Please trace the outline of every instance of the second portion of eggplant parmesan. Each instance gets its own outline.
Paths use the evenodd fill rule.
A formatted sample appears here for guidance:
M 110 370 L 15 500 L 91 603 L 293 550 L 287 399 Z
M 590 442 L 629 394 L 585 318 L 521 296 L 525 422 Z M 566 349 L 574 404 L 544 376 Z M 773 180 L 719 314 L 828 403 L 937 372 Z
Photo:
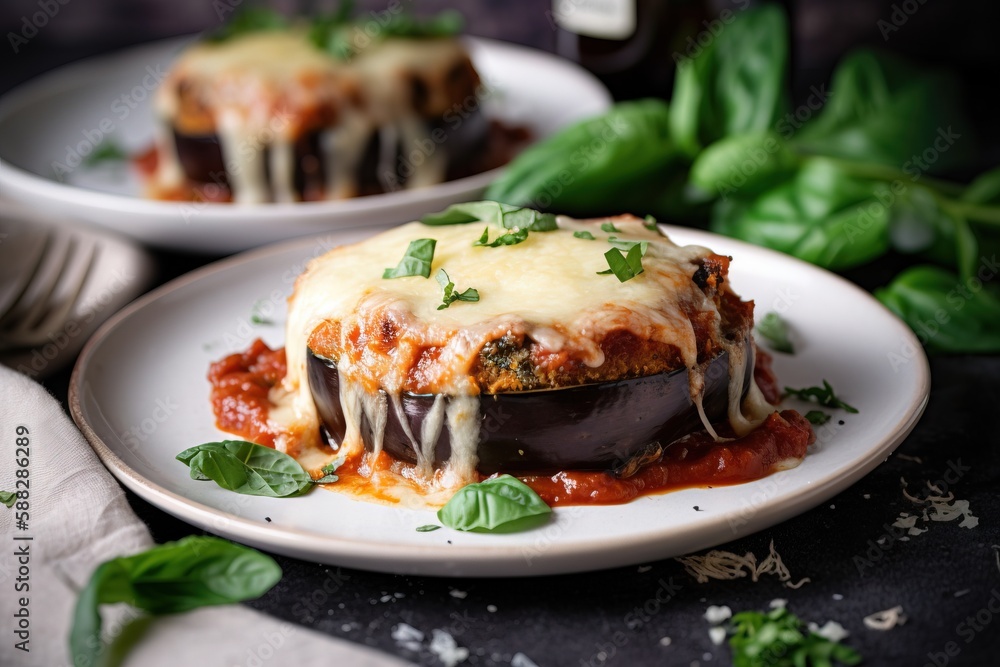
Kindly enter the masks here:
M 714 422 L 726 422 L 726 433 L 745 435 L 774 411 L 753 380 L 753 302 L 743 302 L 728 286 L 729 259 L 701 246 L 678 246 L 635 216 L 580 221 L 560 216 L 550 231 L 530 231 L 472 224 L 432 226 L 412 222 L 357 244 L 337 248 L 313 260 L 297 282 L 290 301 L 286 340 L 287 376 L 269 392 L 274 445 L 316 468 L 333 455 L 319 434 L 323 422 L 336 437 L 337 456 L 360 457 L 367 450 L 377 458 L 387 438 L 408 449 L 400 458 L 413 464 L 404 475 L 438 489 L 454 488 L 512 464 L 507 453 L 536 454 L 548 469 L 578 462 L 607 462 L 621 455 L 626 441 L 639 462 L 652 455 L 647 446 L 666 447 L 671 440 L 702 428 L 717 438 Z M 576 451 L 545 453 L 545 405 L 562 412 L 551 419 L 588 425 Z M 642 271 L 624 282 L 610 271 L 608 254 L 638 246 Z M 657 431 L 647 421 L 667 404 L 692 416 L 680 430 Z M 408 277 L 383 277 L 417 242 L 434 250 L 411 263 Z M 533 424 L 488 426 L 506 407 L 531 410 Z M 434 277 L 443 268 L 454 292 L 476 290 L 478 301 L 446 300 L 448 292 Z M 504 234 L 517 239 L 510 245 L 483 243 Z M 335 380 L 316 372 L 315 360 L 325 362 Z M 601 426 L 612 411 L 621 413 L 621 424 Z M 617 393 L 578 392 L 586 387 L 617 389 Z M 682 395 L 667 397 L 679 378 Z M 633 442 L 635 433 L 658 442 Z M 632 460 L 617 461 L 625 467 L 638 465 Z
M 201 199 L 242 203 L 281 202 L 344 198 L 434 184 L 505 163 L 512 145 L 524 139 L 486 120 L 480 108 L 480 79 L 461 40 L 449 37 L 408 38 L 396 37 L 375 40 L 348 59 L 340 59 L 311 43 L 306 26 L 291 26 L 286 29 L 251 32 L 220 41 L 202 41 L 184 50 L 157 92 L 158 137 L 148 169 L 150 196 L 161 199 Z

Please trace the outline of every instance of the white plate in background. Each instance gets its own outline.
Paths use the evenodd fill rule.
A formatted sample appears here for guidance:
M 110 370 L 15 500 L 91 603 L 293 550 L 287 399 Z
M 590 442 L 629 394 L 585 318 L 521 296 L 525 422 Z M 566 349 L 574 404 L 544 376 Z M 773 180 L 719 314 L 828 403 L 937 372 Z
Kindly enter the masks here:
M 797 354 L 775 354 L 774 367 L 783 385 L 810 386 L 829 379 L 840 397 L 860 410 L 855 416 L 831 409 L 835 419 L 817 429 L 818 440 L 800 466 L 747 484 L 683 490 L 640 498 L 624 505 L 556 508 L 548 525 L 521 533 L 492 535 L 442 529 L 421 534 L 415 527 L 437 522 L 434 513 L 368 503 L 319 488 L 301 497 L 274 499 L 239 495 L 189 478 L 188 469 L 173 457 L 184 448 L 224 437 L 214 426 L 206 374 L 209 364 L 261 337 L 272 347 L 284 344 L 284 299 L 307 260 L 334 246 L 359 240 L 373 233 L 369 230 L 349 230 L 263 249 L 208 266 L 155 290 L 114 317 L 88 343 L 75 368 L 70 389 L 71 413 L 104 463 L 121 482 L 152 504 L 203 529 L 264 549 L 317 562 L 388 572 L 451 576 L 526 576 L 574 572 L 647 562 L 717 545 L 781 522 L 833 497 L 877 466 L 909 434 L 927 403 L 930 369 L 912 331 L 867 293 L 833 274 L 780 253 L 700 231 L 663 226 L 676 243 L 704 245 L 735 258 L 729 275 L 736 292 L 756 302 L 758 317 L 777 309 L 789 323 Z M 249 319 L 255 304 L 275 325 L 255 326 Z
M 0 98 L 0 194 L 60 217 L 80 218 L 154 245 L 205 252 L 232 252 L 294 237 L 338 229 L 405 222 L 453 203 L 478 198 L 500 169 L 430 187 L 338 201 L 252 205 L 165 202 L 144 199 L 138 175 L 128 165 L 77 166 L 78 150 L 99 144 L 106 135 L 133 154 L 147 149 L 153 142 L 151 93 L 181 48 L 193 38 L 162 41 L 83 61 L 41 76 Z M 487 39 L 466 38 L 473 62 L 490 91 L 482 100 L 486 116 L 530 128 L 536 139 L 547 137 L 564 126 L 607 109 L 612 101 L 608 91 L 595 77 L 573 63 L 541 51 Z M 62 182 L 56 177 L 56 162 L 71 169 Z

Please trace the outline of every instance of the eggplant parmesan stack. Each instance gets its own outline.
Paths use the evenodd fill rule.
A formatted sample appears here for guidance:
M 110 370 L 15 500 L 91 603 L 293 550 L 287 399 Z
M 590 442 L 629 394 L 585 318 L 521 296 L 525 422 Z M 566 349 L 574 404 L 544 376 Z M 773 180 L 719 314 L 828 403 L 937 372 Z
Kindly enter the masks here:
M 160 199 L 226 201 L 250 203 L 335 199 L 429 185 L 497 166 L 506 161 L 522 134 L 488 122 L 479 108 L 480 79 L 461 41 L 450 37 L 407 38 L 391 37 L 376 41 L 349 59 L 340 59 L 311 43 L 306 27 L 244 33 L 222 41 L 201 41 L 182 52 L 154 98 L 159 132 L 152 154 L 139 161 L 147 173 L 149 196 Z
M 313 259 L 298 280 L 289 302 L 284 367 L 267 383 L 267 403 L 254 433 L 315 471 L 336 456 L 345 458 L 366 491 L 398 502 L 402 485 L 433 502 L 447 498 L 438 494 L 496 473 L 512 473 L 529 481 L 550 502 L 616 502 L 673 485 L 703 468 L 710 484 L 748 480 L 799 463 L 814 433 L 797 412 L 776 413 L 757 381 L 773 399 L 773 383 L 764 363 L 755 375 L 752 302 L 741 301 L 728 284 L 729 258 L 699 246 L 676 246 L 654 226 L 632 216 L 583 221 L 532 213 L 522 224 L 408 224 Z M 245 433 L 248 410 L 230 390 L 274 353 L 258 342 L 259 348 L 218 363 L 211 373 L 218 424 L 224 429 Z M 617 258 L 632 263 L 630 272 L 617 270 Z

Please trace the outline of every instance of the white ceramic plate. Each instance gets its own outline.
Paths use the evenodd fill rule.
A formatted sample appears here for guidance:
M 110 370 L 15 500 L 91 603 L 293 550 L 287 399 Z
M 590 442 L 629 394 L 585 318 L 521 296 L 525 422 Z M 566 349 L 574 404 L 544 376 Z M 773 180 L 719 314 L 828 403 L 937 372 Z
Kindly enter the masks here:
M 431 187 L 341 201 L 243 206 L 165 202 L 144 199 L 138 177 L 127 165 L 79 166 L 79 157 L 108 136 L 132 153 L 150 147 L 153 135 L 150 95 L 178 52 L 191 38 L 154 43 L 64 67 L 24 85 L 0 99 L 0 193 L 60 216 L 78 217 L 152 244 L 189 250 L 233 252 L 288 238 L 346 228 L 403 222 L 459 201 L 475 200 L 499 173 L 499 169 Z M 600 113 L 612 103 L 609 93 L 597 79 L 574 64 L 541 51 L 490 40 L 470 38 L 466 40 L 476 67 L 490 91 L 482 97 L 483 107 L 488 116 L 530 128 L 539 139 L 579 119 Z M 65 170 L 62 183 L 55 174 Z
M 755 299 L 760 314 L 776 309 L 789 321 L 797 355 L 776 355 L 775 368 L 783 384 L 807 387 L 828 378 L 842 398 L 861 410 L 856 416 L 834 411 L 835 419 L 818 430 L 818 440 L 800 467 L 743 485 L 677 491 L 616 506 L 556 508 L 551 523 L 528 532 L 500 535 L 466 533 L 445 529 L 419 534 L 417 526 L 437 522 L 433 513 L 366 503 L 321 488 L 299 498 L 273 499 L 243 496 L 189 478 L 187 468 L 173 459 L 184 447 L 220 439 L 209 405 L 208 363 L 243 348 L 257 335 L 273 346 L 283 344 L 284 299 L 306 260 L 333 246 L 362 239 L 371 231 L 352 230 L 255 251 L 193 272 L 149 294 L 111 319 L 86 346 L 75 369 L 70 390 L 72 415 L 108 468 L 127 487 L 164 510 L 209 531 L 265 549 L 319 562 L 389 572 L 455 576 L 520 576 L 572 572 L 645 562 L 709 547 L 764 528 L 805 511 L 840 492 L 882 462 L 913 427 L 928 401 L 929 369 L 919 343 L 906 326 L 865 292 L 833 274 L 778 253 L 702 232 L 668 227 L 667 231 L 678 243 L 696 243 L 733 256 L 732 283 L 743 297 Z M 273 325 L 254 325 L 249 320 L 255 303 L 259 312 L 277 322 Z

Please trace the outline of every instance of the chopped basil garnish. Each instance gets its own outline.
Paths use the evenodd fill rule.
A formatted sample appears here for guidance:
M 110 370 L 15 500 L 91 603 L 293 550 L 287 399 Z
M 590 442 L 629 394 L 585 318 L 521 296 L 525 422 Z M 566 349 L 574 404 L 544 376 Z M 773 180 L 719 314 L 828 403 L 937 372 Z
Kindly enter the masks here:
M 757 325 L 757 332 L 768 342 L 770 347 L 776 351 L 790 354 L 794 354 L 794 348 L 788 336 L 787 324 L 777 313 L 768 312 Z
M 325 465 L 321 469 L 323 476 L 317 479 L 313 480 L 314 483 L 319 484 L 333 483 L 339 480 L 339 477 L 334 473 L 344 462 L 343 456 L 338 458 Z
M 628 241 L 619 239 L 613 236 L 608 238 L 608 241 L 611 245 L 626 253 L 631 250 L 634 246 L 640 246 L 641 250 L 641 255 L 644 256 L 648 248 L 649 242 L 644 240 L 642 241 Z
M 434 226 L 482 222 L 508 229 L 522 229 L 539 232 L 552 231 L 558 228 L 555 215 L 534 210 L 487 200 L 483 201 L 455 204 L 450 206 L 442 212 L 425 215 L 420 219 L 423 224 Z
M 652 231 L 658 231 L 658 221 L 654 216 L 650 215 L 646 215 L 644 219 L 645 220 L 644 227 Z
M 803 400 L 814 400 L 821 405 L 833 408 L 840 408 L 850 413 L 859 413 L 857 409 L 844 402 L 835 395 L 832 386 L 824 378 L 823 383 L 823 387 L 811 387 L 800 389 L 794 389 L 789 387 L 785 387 L 785 391 L 787 395 L 796 397 Z
M 515 528 L 520 526 L 511 523 L 527 518 L 549 514 L 551 510 L 532 489 L 518 479 L 509 475 L 502 475 L 479 483 L 470 484 L 460 489 L 437 514 L 442 524 L 451 528 L 464 531 L 481 530 L 489 531 L 502 527 Z
M 110 139 L 105 139 L 100 143 L 82 160 L 85 167 L 93 167 L 99 164 L 111 162 L 118 162 L 126 160 L 128 156 L 127 152 L 120 146 Z
M 602 223 L 600 227 L 603 232 L 610 233 L 621 233 L 621 229 L 620 231 L 613 223 L 608 222 L 606 223 Z
M 282 14 L 272 9 L 261 7 L 245 7 L 236 11 L 230 19 L 221 27 L 207 34 L 205 40 L 212 42 L 220 42 L 238 36 L 253 32 L 286 29 L 289 25 L 289 20 Z
M 255 302 L 251 310 L 250 320 L 253 325 L 272 325 L 276 323 L 273 320 L 269 318 L 261 312 L 262 307 L 265 302 L 261 300 Z
M 738 613 L 732 616 L 729 642 L 732 653 L 732 662 L 735 667 L 795 666 L 833 667 L 836 663 L 851 666 L 861 663 L 861 656 L 852 648 L 830 640 L 812 631 L 797 617 L 782 606 L 767 613 L 752 611 Z
M 14 492 L 4 491 L 0 491 L 0 502 L 4 505 L 9 508 L 13 506 L 17 500 L 17 494 Z
M 429 277 L 436 243 L 436 239 L 419 239 L 411 241 L 403 257 L 395 268 L 385 268 L 382 279 L 389 279 L 413 276 Z
M 176 459 L 189 466 L 191 478 L 197 480 L 212 480 L 222 488 L 242 494 L 271 497 L 286 497 L 299 495 L 318 483 L 327 483 L 334 468 L 327 471 L 324 467 L 325 477 L 314 481 L 310 475 L 294 458 L 275 449 L 250 442 L 227 440 L 228 441 L 206 443 L 187 449 L 177 455 Z
M 516 245 L 526 240 L 530 231 L 525 228 L 519 228 L 505 233 L 499 236 L 491 242 L 488 240 L 489 228 L 486 228 L 478 240 L 473 243 L 474 246 L 491 247 L 495 248 L 502 246 Z
M 442 526 L 435 524 L 427 524 L 417 527 L 416 530 L 418 532 L 431 532 L 440 529 Z
M 438 310 L 447 309 L 454 301 L 478 302 L 480 298 L 479 291 L 473 288 L 469 288 L 460 293 L 455 290 L 455 285 L 450 278 L 444 269 L 440 269 L 435 276 L 437 282 L 443 287 L 443 300 L 442 304 L 438 306 Z
M 253 549 L 211 536 L 189 536 L 178 541 L 156 546 L 144 552 L 107 561 L 97 567 L 77 599 L 70 636 L 70 648 L 75 666 L 100 664 L 102 647 L 100 606 L 104 604 L 125 603 L 155 615 L 179 613 L 206 606 L 235 603 L 260 597 L 274 586 L 282 576 L 281 568 L 272 558 Z
M 823 425 L 830 421 L 831 417 L 829 414 L 818 410 L 810 410 L 804 416 L 812 425 Z
M 572 235 L 576 238 L 588 240 L 596 240 L 596 238 L 591 232 L 587 231 L 575 231 Z
M 644 248 L 642 244 L 636 243 L 627 252 L 624 257 L 619 249 L 613 248 L 605 253 L 605 257 L 609 265 L 610 269 L 597 273 L 601 275 L 609 274 L 613 273 L 618 278 L 620 282 L 625 282 L 635 277 L 643 272 L 642 259 Z

